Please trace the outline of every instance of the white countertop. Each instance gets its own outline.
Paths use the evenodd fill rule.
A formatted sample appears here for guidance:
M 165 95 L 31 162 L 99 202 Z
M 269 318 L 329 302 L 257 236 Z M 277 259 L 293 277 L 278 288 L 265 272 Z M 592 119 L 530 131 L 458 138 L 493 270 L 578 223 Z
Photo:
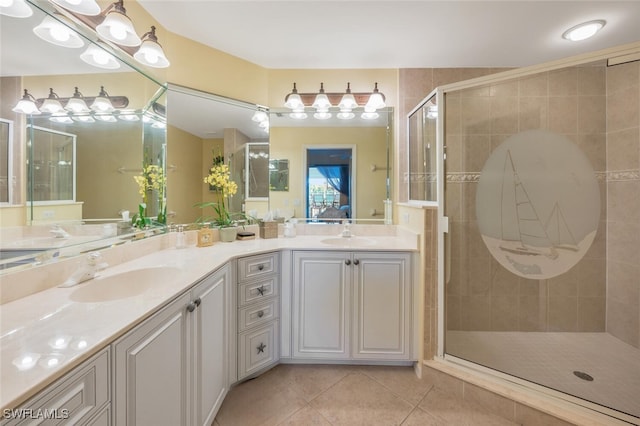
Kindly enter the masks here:
M 140 295 L 97 303 L 74 302 L 71 297 L 73 291 L 96 283 L 92 280 L 69 288 L 54 287 L 11 302 L 0 305 L 0 408 L 16 408 L 55 380 L 135 326 L 161 307 L 233 258 L 279 250 L 346 250 L 417 251 L 417 237 L 373 236 L 339 239 L 330 235 L 300 235 L 294 238 L 259 239 L 229 243 L 217 243 L 210 247 L 200 248 L 193 246 L 182 249 L 171 248 L 155 252 L 105 269 L 96 280 L 127 271 L 143 268 L 167 266 L 177 268 L 177 273 L 168 280 L 160 280 Z

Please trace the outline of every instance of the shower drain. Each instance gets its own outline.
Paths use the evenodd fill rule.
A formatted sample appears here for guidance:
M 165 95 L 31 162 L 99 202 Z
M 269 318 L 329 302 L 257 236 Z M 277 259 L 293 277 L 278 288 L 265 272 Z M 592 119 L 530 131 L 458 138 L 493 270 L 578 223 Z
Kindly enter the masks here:
M 593 381 L 594 379 L 592 376 L 584 372 L 578 371 L 574 371 L 573 374 L 579 378 L 586 381 Z

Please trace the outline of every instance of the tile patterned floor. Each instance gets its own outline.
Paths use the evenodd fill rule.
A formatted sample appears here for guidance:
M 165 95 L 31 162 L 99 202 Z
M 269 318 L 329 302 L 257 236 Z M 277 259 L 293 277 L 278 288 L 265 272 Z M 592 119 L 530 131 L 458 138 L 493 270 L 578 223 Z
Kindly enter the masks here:
M 480 426 L 487 425 L 513 425 L 514 423 L 487 411 L 483 407 L 461 399 L 436 386 L 428 379 L 417 379 L 412 367 L 313 365 L 289 365 L 281 364 L 257 378 L 234 387 L 227 396 L 213 424 L 217 426 L 297 425 L 301 426 L 362 425 L 405 425 L 409 426 L 458 425 Z

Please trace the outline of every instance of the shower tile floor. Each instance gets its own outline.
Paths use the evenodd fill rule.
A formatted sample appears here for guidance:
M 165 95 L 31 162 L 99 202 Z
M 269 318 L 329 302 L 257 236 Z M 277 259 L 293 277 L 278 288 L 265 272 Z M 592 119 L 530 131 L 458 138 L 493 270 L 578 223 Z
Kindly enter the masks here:
M 535 332 L 496 332 L 448 331 L 446 338 L 446 352 L 457 357 L 558 390 L 566 393 L 640 418 L 640 350 L 629 345 L 607 333 Z M 574 371 L 584 372 L 593 377 L 593 381 L 586 381 L 575 376 Z

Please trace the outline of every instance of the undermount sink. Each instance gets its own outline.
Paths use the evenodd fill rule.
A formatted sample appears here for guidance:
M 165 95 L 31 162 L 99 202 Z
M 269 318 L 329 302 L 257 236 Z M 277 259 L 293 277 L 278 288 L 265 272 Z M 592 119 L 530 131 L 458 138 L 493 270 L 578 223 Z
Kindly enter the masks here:
M 351 237 L 341 237 L 327 238 L 320 241 L 321 243 L 330 245 L 347 247 L 354 246 L 367 246 L 375 244 L 375 240 L 363 237 L 353 236 Z
M 158 282 L 171 279 L 179 274 L 180 269 L 172 267 L 154 267 L 152 268 L 143 268 L 97 278 L 88 281 L 71 293 L 70 299 L 76 302 L 87 303 L 95 303 L 116 300 L 136 296 L 143 293 Z

